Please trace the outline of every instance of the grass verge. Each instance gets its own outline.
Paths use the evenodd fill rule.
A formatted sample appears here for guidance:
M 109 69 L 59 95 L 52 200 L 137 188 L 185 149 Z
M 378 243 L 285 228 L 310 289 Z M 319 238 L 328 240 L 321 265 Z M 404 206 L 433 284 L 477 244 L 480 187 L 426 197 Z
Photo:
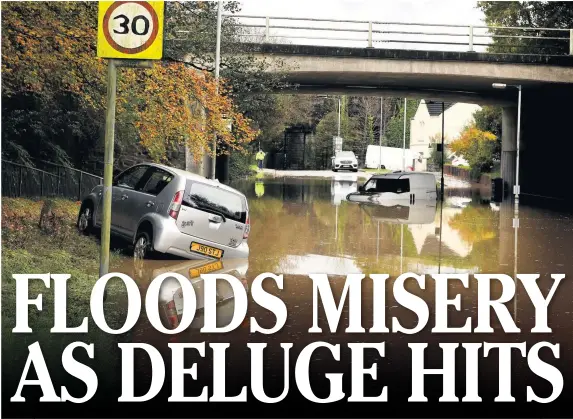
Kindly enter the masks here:
M 364 168 L 363 171 L 367 173 L 380 174 L 390 173 L 392 171 L 388 169 L 372 169 Z
M 71 379 L 74 386 L 78 382 L 66 374 L 61 366 L 61 353 L 69 343 L 80 341 L 94 344 L 96 360 L 89 360 L 82 349 L 74 350 L 74 356 L 80 361 L 92 366 L 98 375 L 100 386 L 105 384 L 112 385 L 117 379 L 116 369 L 119 361 L 118 341 L 130 337 L 108 335 L 100 331 L 90 317 L 90 302 L 91 290 L 99 275 L 99 241 L 94 237 L 88 237 L 77 233 L 75 225 L 80 203 L 64 200 L 42 201 L 4 198 L 2 202 L 2 337 L 3 379 L 9 388 L 19 382 L 28 354 L 28 346 L 38 341 L 55 385 L 62 385 Z M 11 332 L 15 324 L 15 303 L 16 289 L 13 274 L 35 274 L 71 274 L 68 280 L 67 311 L 68 327 L 79 326 L 84 317 L 88 317 L 88 334 L 52 334 L 49 330 L 53 327 L 54 307 L 53 283 L 47 289 L 41 280 L 29 280 L 29 298 L 42 294 L 42 312 L 32 306 L 28 308 L 29 327 L 34 331 L 29 334 L 15 334 Z M 107 322 L 111 328 L 119 328 L 124 323 L 126 308 L 125 288 L 121 282 L 111 280 L 108 285 L 108 298 L 104 304 Z M 118 251 L 111 254 L 111 265 L 116 264 L 123 257 Z

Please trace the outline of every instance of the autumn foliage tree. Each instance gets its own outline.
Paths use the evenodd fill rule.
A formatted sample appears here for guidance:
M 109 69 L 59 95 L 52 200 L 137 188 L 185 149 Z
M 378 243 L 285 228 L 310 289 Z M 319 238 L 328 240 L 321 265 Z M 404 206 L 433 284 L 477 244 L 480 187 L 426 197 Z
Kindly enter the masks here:
M 135 109 L 137 117 L 134 124 L 138 131 L 140 142 L 153 160 L 164 162 L 168 161 L 169 150 L 176 150 L 182 145 L 186 145 L 197 160 L 205 152 L 212 153 L 212 140 L 216 137 L 219 145 L 226 146 L 218 148 L 219 154 L 233 150 L 243 151 L 244 146 L 254 140 L 257 132 L 250 127 L 249 120 L 242 115 L 227 95 L 228 87 L 220 82 L 218 92 L 216 82 L 210 74 L 188 68 L 183 63 L 171 63 L 156 64 L 152 70 L 123 70 L 130 73 L 126 77 L 143 87 L 136 91 L 136 97 L 143 98 Z M 137 79 L 144 79 L 144 84 L 137 83 Z M 128 99 L 123 101 L 127 107 L 130 101 Z
M 106 91 L 106 61 L 96 56 L 97 23 L 97 2 L 10 2 L 2 4 L 2 136 L 3 154 L 28 163 L 31 157 L 80 165 L 89 159 L 102 146 Z M 156 62 L 151 70 L 120 69 L 118 79 L 116 130 L 116 152 L 121 159 L 139 153 L 156 161 L 166 161 L 186 143 L 198 158 L 203 151 L 208 152 L 215 135 L 224 150 L 239 150 L 254 139 L 257 133 L 250 125 L 250 121 L 241 114 L 228 94 L 230 88 L 223 82 L 217 93 L 215 80 L 209 73 L 192 68 L 181 62 Z
M 468 162 L 473 171 L 480 172 L 486 172 L 492 169 L 497 137 L 493 133 L 486 131 L 482 131 L 473 124 L 464 129 L 458 138 L 450 144 L 451 150 L 457 155 L 463 156 Z

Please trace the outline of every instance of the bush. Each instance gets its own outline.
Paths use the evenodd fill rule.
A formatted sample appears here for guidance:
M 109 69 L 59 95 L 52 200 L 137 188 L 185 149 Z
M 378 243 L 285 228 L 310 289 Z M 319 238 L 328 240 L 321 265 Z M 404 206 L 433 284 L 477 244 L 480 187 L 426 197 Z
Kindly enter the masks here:
M 230 155 L 229 162 L 229 177 L 230 181 L 243 178 L 250 176 L 252 173 L 251 167 L 253 158 L 252 155 L 235 152 Z

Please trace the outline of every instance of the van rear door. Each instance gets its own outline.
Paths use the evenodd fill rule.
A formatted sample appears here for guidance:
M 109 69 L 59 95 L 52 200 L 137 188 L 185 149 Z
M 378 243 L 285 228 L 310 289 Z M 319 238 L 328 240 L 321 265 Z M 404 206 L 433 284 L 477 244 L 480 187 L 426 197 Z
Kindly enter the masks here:
M 176 223 L 178 228 L 182 233 L 225 246 L 236 247 L 241 244 L 246 226 L 247 214 L 247 205 L 246 198 L 240 194 L 215 185 L 187 180 L 181 209 Z

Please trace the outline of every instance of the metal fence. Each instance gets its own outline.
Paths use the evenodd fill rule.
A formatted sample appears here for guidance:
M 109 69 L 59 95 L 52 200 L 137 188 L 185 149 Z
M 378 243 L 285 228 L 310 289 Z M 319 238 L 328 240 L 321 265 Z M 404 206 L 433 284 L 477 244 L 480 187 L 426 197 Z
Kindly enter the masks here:
M 485 51 L 495 38 L 498 42 L 499 52 L 517 52 L 521 48 L 543 48 L 544 50 L 567 51 L 573 56 L 573 29 L 493 26 L 376 21 L 346 20 L 271 16 L 237 15 L 228 14 L 223 15 L 239 28 L 239 37 L 246 42 L 281 43 L 296 43 L 310 45 L 324 45 L 341 46 L 341 43 L 372 48 L 393 48 L 430 50 L 434 49 L 447 50 L 476 52 Z M 519 45 L 522 40 L 542 41 L 540 45 Z
M 80 170 L 57 165 L 55 172 L 50 172 L 27 166 L 3 160 L 1 172 L 2 176 L 2 196 L 11 197 L 58 197 L 74 199 L 80 201 L 97 185 L 102 184 L 103 178 Z

